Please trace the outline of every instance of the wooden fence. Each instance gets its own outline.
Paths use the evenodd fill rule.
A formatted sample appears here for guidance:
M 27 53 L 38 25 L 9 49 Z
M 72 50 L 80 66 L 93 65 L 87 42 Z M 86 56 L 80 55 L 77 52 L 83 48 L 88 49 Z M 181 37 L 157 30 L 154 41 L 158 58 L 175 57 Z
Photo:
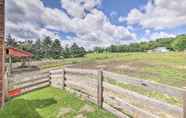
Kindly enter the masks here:
M 120 118 L 124 118 L 130 116 L 137 118 L 156 118 L 160 117 L 181 118 L 186 118 L 186 92 L 182 89 L 174 87 L 145 80 L 142 80 L 124 75 L 117 74 L 101 70 L 94 70 L 74 69 L 67 68 L 63 69 L 50 71 L 51 85 L 55 87 L 68 90 L 86 99 L 95 103 L 100 107 L 102 107 L 107 110 L 111 112 Z M 183 98 L 183 108 L 170 104 L 157 100 L 123 88 L 113 84 L 108 81 L 108 79 L 114 81 L 122 83 L 129 84 L 137 86 L 141 86 L 147 90 L 154 91 L 171 96 L 174 96 L 178 98 Z
M 31 77 L 26 77 L 19 80 L 13 81 L 9 80 L 9 81 L 10 82 L 6 81 L 7 84 L 5 85 L 7 86 L 6 93 L 5 91 L 7 97 L 12 97 L 20 95 L 24 93 L 32 91 L 36 89 L 42 88 L 50 85 L 50 79 L 48 71 L 47 73 L 43 73 L 39 75 Z

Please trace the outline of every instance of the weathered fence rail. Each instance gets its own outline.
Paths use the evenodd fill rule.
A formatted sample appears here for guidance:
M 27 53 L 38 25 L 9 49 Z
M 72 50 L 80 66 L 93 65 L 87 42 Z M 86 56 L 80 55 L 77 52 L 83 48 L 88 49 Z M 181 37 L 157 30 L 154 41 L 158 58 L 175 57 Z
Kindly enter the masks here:
M 50 71 L 51 82 L 52 86 L 72 91 L 78 95 L 87 99 L 95 103 L 100 107 L 102 107 L 118 116 L 119 118 L 127 117 L 126 113 L 132 116 L 140 118 L 154 118 L 163 117 L 182 118 L 186 118 L 186 99 L 185 90 L 178 88 L 145 80 L 142 80 L 124 75 L 117 74 L 110 72 L 99 70 L 93 70 L 75 69 L 65 68 L 65 69 Z M 133 85 L 142 86 L 148 90 L 156 91 L 171 96 L 173 96 L 184 99 L 183 108 L 163 102 L 140 94 L 120 87 L 112 84 L 104 80 L 108 78 L 115 81 L 127 83 Z M 132 105 L 129 100 L 136 101 Z M 141 102 L 142 107 L 137 105 Z
M 179 88 L 173 87 L 166 85 L 154 82 L 149 81 L 147 80 L 143 80 L 132 77 L 126 76 L 128 75 L 124 75 L 116 74 L 111 72 L 103 71 L 105 77 L 107 77 L 117 81 L 126 83 L 139 86 L 143 86 L 146 89 L 155 91 L 160 92 L 164 94 L 169 94 L 167 95 L 178 97 L 182 97 L 184 93 L 184 90 Z
M 27 77 L 22 79 L 18 81 L 12 82 L 10 82 L 6 85 L 8 85 L 8 88 L 6 92 L 7 96 L 11 96 L 12 97 L 17 96 L 24 93 L 35 90 L 36 89 L 42 88 L 50 85 L 50 82 L 49 73 L 44 73 L 43 75 L 39 75 L 31 77 Z

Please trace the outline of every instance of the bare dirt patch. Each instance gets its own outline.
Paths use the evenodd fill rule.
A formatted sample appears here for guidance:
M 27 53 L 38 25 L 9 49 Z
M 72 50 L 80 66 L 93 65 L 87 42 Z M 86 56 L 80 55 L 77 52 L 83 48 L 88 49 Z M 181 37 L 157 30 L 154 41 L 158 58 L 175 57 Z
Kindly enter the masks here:
M 71 108 L 61 108 L 58 113 L 57 118 L 63 118 L 71 112 L 74 110 Z
M 73 118 L 88 118 L 82 114 L 78 114 L 78 115 Z
M 88 113 L 96 111 L 95 110 L 92 106 L 88 105 L 86 105 L 80 109 L 79 113 L 85 114 Z

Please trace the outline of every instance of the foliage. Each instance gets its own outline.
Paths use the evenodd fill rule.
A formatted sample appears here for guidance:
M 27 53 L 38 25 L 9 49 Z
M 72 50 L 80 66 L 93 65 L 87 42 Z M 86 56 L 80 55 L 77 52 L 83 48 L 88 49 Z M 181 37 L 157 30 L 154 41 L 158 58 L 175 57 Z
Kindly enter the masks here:
M 16 47 L 17 45 L 17 43 L 14 37 L 13 39 L 12 37 L 9 33 L 6 40 L 6 45 L 9 47 Z
M 94 52 L 100 53 L 107 52 L 116 52 L 114 53 L 119 52 L 145 52 L 149 50 L 151 50 L 158 47 L 165 47 L 170 50 L 173 51 L 175 50 L 182 51 L 185 49 L 186 49 L 186 35 L 178 35 L 177 37 L 173 38 L 163 38 L 157 39 L 153 41 L 145 42 L 136 43 L 132 43 L 128 45 L 124 44 L 126 45 L 112 45 L 106 48 L 99 47 L 95 47 L 94 50 Z
M 83 47 L 79 47 L 76 43 L 73 43 L 72 47 L 71 45 L 71 53 L 72 57 L 83 57 L 85 55 L 85 51 Z
M 86 53 L 85 49 L 82 47 L 80 47 L 75 43 L 70 47 L 69 48 L 67 44 L 65 47 L 65 49 L 63 49 L 63 48 L 60 41 L 57 39 L 54 40 L 50 37 L 49 36 L 42 39 L 38 39 L 35 41 L 30 40 L 22 41 L 18 41 L 10 35 L 8 35 L 6 42 L 7 46 L 9 47 L 13 47 L 27 51 L 33 53 L 33 58 L 37 60 L 39 60 L 44 58 L 51 59 L 49 58 L 56 59 L 64 58 L 77 57 L 83 57 Z
M 63 52 L 63 56 L 66 58 L 70 58 L 83 57 L 86 53 L 85 49 L 83 47 L 79 47 L 76 43 L 72 43 L 74 44 L 70 47 L 67 46 L 69 45 L 66 46 Z
M 186 50 L 186 35 L 181 35 L 183 36 L 178 36 L 172 43 L 172 47 L 175 49 L 173 50 L 182 51 Z
M 51 48 L 52 50 L 51 49 L 52 55 L 51 53 L 52 57 L 52 58 L 57 59 L 59 59 L 61 56 L 63 49 L 59 40 L 57 39 L 56 38 L 52 44 Z

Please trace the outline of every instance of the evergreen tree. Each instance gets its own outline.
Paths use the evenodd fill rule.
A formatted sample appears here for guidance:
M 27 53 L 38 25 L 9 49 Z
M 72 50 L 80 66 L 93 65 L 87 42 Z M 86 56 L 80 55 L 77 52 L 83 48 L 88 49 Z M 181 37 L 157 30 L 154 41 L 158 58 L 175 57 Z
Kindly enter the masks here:
M 74 42 L 70 49 L 71 51 L 72 58 L 73 57 L 83 57 L 84 56 L 86 52 L 84 48 L 82 47 L 80 47 L 75 43 Z
M 43 53 L 42 48 L 42 44 L 40 43 L 42 43 L 40 39 L 38 39 L 38 41 L 37 39 L 33 45 L 33 50 L 32 48 L 33 52 L 33 58 L 37 59 L 38 60 L 39 60 L 45 56 L 43 55 L 42 51 Z
M 62 53 L 62 49 L 60 41 L 57 39 L 56 38 L 52 44 L 52 48 L 51 46 L 52 50 L 52 57 L 55 59 L 59 59 L 60 58 Z
M 16 47 L 17 46 L 17 42 L 16 42 L 15 38 L 12 38 L 11 34 L 8 34 L 7 38 L 6 39 L 6 45 L 9 47 Z
M 44 39 L 42 43 L 42 51 L 44 54 L 44 58 L 50 58 L 52 54 L 52 47 L 51 49 L 52 45 L 52 41 L 50 37 L 49 36 L 45 38 Z
M 71 54 L 70 49 L 68 45 L 66 45 L 62 53 L 62 56 L 65 58 L 70 58 L 71 56 Z

